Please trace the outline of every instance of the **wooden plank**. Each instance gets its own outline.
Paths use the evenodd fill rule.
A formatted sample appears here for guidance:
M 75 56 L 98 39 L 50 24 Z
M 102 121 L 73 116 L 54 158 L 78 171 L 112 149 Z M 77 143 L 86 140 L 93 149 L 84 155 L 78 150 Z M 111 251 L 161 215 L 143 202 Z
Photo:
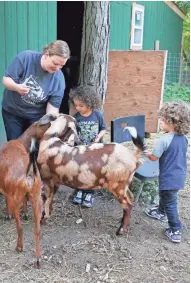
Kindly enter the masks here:
M 184 20 L 186 19 L 186 15 L 181 11 L 177 5 L 172 2 L 174 1 L 164 1 L 166 5 L 170 7 L 176 14 Z
M 47 15 L 48 19 L 49 19 L 47 23 L 48 33 L 48 45 L 51 42 L 56 40 L 57 38 L 57 2 L 55 1 L 47 1 Z
M 0 73 L 1 79 L 5 71 L 6 65 L 6 56 L 5 33 L 5 4 L 4 2 L 0 2 L 0 17 L 1 21 L 0 28 L 0 37 L 1 55 L 1 64 Z M 0 103 L 1 101 L 2 85 L 0 85 Z
M 18 27 L 17 31 L 18 41 L 18 48 L 17 53 L 22 52 L 20 51 L 26 50 L 28 49 L 27 34 L 28 36 L 27 27 L 28 29 L 27 20 L 28 11 L 27 8 L 27 3 L 24 1 L 18 1 L 17 4 L 17 17 Z
M 39 20 L 39 51 L 42 51 L 44 46 L 47 44 L 49 44 L 48 39 L 48 24 L 49 18 L 47 16 L 48 11 L 47 6 L 47 1 L 41 2 L 43 1 L 39 1 L 38 6 L 39 4 L 39 16 L 38 14 Z M 43 10 L 43 14 L 42 12 Z
M 0 75 L 1 81 L 5 72 L 6 66 L 6 54 L 5 35 L 5 2 L 0 2 L 0 17 L 1 21 L 0 28 L 0 37 L 1 55 L 1 60 Z M 6 140 L 6 136 L 1 111 L 0 112 L 0 147 L 4 144 Z M 3 94 L 4 87 L 2 83 L 0 85 L 0 105 L 1 105 Z
M 6 56 L 6 66 L 11 63 L 12 59 L 17 55 L 17 39 L 18 41 L 17 32 L 17 5 L 15 1 L 11 2 L 12 1 L 9 1 L 5 3 L 5 32 L 6 36 L 5 36 Z
M 110 126 L 111 120 L 124 116 L 145 115 L 145 132 L 157 132 L 158 128 L 158 119 L 157 112 L 159 109 L 163 95 L 163 90 L 165 73 L 166 59 L 166 51 L 110 51 L 109 54 L 108 77 L 108 86 L 106 100 L 104 106 L 104 114 L 107 125 Z
M 38 9 L 39 11 L 38 2 L 34 1 L 30 1 L 27 3 L 28 7 L 28 49 L 33 50 L 34 50 L 38 51 L 39 45 L 39 28 L 40 30 L 39 24 Z

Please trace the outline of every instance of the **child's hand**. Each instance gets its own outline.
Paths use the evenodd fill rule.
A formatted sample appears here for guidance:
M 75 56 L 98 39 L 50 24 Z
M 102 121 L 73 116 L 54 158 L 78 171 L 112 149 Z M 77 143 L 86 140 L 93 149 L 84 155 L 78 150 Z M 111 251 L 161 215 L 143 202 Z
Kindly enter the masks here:
M 151 153 L 153 152 L 151 152 L 147 150 L 145 151 L 144 152 L 147 157 L 153 154 Z
M 153 153 L 148 152 L 147 154 L 146 152 L 146 156 L 152 161 L 157 161 L 159 158 L 152 154 Z
M 94 143 L 99 143 L 100 139 L 99 136 L 96 136 L 95 140 L 94 138 Z

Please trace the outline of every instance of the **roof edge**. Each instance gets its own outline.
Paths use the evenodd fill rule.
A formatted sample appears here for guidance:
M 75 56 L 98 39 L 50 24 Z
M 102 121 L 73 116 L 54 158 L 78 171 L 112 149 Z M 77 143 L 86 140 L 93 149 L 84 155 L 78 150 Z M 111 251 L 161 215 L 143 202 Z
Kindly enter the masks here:
M 186 19 L 186 16 L 182 11 L 174 2 L 175 1 L 164 1 L 166 5 L 170 7 L 178 16 L 184 20 Z

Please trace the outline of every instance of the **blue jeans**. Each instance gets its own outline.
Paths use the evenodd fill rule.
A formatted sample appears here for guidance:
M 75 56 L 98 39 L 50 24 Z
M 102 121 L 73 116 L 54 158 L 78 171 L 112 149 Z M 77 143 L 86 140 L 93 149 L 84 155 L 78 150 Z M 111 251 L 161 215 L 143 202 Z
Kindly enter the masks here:
M 159 193 L 159 212 L 166 215 L 168 219 L 168 223 L 171 230 L 174 232 L 178 230 L 182 230 L 182 224 L 179 218 L 178 211 L 177 201 L 178 195 L 178 190 L 160 190 Z
M 42 116 L 38 116 L 31 119 L 27 119 L 17 116 L 2 109 L 2 115 L 4 123 L 7 138 L 7 142 L 8 141 L 15 139 L 16 139 L 21 136 L 28 127 L 35 122 L 39 120 Z

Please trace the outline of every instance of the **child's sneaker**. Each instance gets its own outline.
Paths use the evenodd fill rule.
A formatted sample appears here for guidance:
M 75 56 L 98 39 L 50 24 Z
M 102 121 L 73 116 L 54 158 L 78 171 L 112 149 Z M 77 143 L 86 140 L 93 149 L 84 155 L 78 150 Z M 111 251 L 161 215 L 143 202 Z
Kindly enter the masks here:
M 176 243 L 180 243 L 181 241 L 181 231 L 178 230 L 174 232 L 172 232 L 170 228 L 166 228 L 168 229 L 165 229 L 165 234 L 170 240 L 171 241 Z
M 156 207 L 153 207 L 145 211 L 145 212 L 147 215 L 148 216 L 152 218 L 156 219 L 163 222 L 168 222 L 167 216 L 163 214 L 160 213 L 158 209 L 158 206 L 154 206 Z
M 92 207 L 93 203 L 93 194 L 91 193 L 85 193 L 84 196 L 82 203 L 82 206 L 84 206 L 88 208 Z
M 73 202 L 75 204 L 81 204 L 82 203 L 83 193 L 81 190 L 77 190 L 74 195 Z

